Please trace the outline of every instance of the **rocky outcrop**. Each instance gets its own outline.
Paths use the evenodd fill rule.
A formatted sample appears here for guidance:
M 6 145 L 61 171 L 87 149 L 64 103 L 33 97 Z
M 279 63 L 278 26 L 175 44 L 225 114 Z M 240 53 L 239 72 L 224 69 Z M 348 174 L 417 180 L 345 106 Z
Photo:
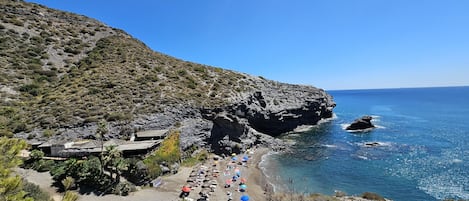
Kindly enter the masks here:
M 281 142 L 272 138 L 286 132 L 292 131 L 299 126 L 304 125 L 315 125 L 322 119 L 331 118 L 333 114 L 332 109 L 336 106 L 331 97 L 322 90 L 309 86 L 285 84 L 271 81 L 265 81 L 260 84 L 259 90 L 247 95 L 244 99 L 238 99 L 232 104 L 224 108 L 208 109 L 203 109 L 202 114 L 204 118 L 213 122 L 213 126 L 208 141 L 213 151 L 221 153 L 239 152 L 244 149 L 257 144 L 269 144 L 269 146 L 280 149 L 284 146 Z
M 367 115 L 362 117 L 358 119 L 357 119 L 351 124 L 347 127 L 346 126 L 346 130 L 357 131 L 363 130 L 363 131 L 371 129 L 376 127 L 371 123 L 372 117 Z

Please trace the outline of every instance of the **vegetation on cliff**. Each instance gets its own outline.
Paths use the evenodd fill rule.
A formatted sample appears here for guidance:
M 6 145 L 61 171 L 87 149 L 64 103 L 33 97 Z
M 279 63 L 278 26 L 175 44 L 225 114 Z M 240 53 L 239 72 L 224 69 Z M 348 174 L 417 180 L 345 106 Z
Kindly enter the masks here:
M 78 126 L 103 119 L 110 121 L 131 120 L 138 114 L 148 114 L 162 112 L 166 106 L 181 104 L 197 107 L 213 107 L 226 104 L 230 98 L 241 92 L 250 90 L 256 87 L 250 77 L 239 73 L 180 60 L 154 51 L 122 31 L 111 28 L 101 23 L 83 16 L 51 9 L 35 4 L 18 1 L 1 0 L 0 5 L 0 96 L 0 135 L 10 136 L 14 133 L 30 130 L 37 127 L 51 130 L 61 127 Z

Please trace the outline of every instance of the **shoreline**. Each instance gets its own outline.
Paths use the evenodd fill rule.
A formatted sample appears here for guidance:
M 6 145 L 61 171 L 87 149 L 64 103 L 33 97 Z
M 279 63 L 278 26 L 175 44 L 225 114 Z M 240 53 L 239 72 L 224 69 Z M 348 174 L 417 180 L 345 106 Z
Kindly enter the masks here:
M 267 200 L 278 193 L 282 194 L 282 192 L 277 192 L 274 185 L 262 166 L 264 158 L 277 153 L 267 147 L 261 147 L 253 150 L 252 154 L 246 153 L 250 156 L 247 166 L 239 166 L 243 177 L 247 179 L 246 184 L 248 187 L 245 193 L 239 192 L 234 184 L 229 188 L 224 188 L 225 180 L 228 177 L 223 175 L 223 171 L 226 166 L 232 162 L 231 157 L 223 158 L 212 154 L 212 160 L 208 160 L 204 163 L 189 167 L 181 167 L 180 171 L 173 175 L 162 176 L 163 184 L 157 188 L 149 187 L 140 188 L 136 192 L 132 192 L 127 196 L 123 196 L 108 194 L 100 196 L 93 193 L 87 194 L 79 194 L 79 201 L 123 201 L 127 200 L 140 201 L 152 200 L 159 201 L 178 201 L 182 199 L 179 196 L 181 187 L 187 184 L 187 181 L 193 171 L 202 166 L 209 167 L 210 164 L 215 164 L 213 158 L 218 157 L 219 159 L 217 165 L 212 165 L 219 170 L 223 168 L 219 177 L 215 178 L 218 182 L 217 186 L 210 195 L 209 199 L 219 201 L 228 200 L 227 191 L 233 192 L 233 201 L 240 200 L 241 195 L 248 195 L 252 200 L 261 201 Z M 60 200 L 62 194 L 57 192 L 55 188 L 50 188 L 53 181 L 49 173 L 40 173 L 33 170 L 22 169 L 18 169 L 17 172 L 29 181 L 38 185 L 52 196 L 55 201 Z M 366 201 L 366 199 L 354 195 L 340 197 L 330 196 L 340 201 Z M 187 200 L 191 200 L 195 201 L 199 198 L 200 186 L 191 191 L 190 195 Z

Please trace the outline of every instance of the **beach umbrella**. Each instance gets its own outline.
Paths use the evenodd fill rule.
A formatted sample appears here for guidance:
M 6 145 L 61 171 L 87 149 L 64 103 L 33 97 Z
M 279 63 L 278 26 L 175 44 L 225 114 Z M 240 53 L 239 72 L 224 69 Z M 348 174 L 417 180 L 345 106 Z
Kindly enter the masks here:
M 244 156 L 243 159 L 243 161 L 247 162 L 249 158 L 247 157 L 249 156 Z
M 241 178 L 240 181 L 242 183 L 246 183 L 246 179 L 245 178 Z
M 235 169 L 235 173 L 237 177 L 240 177 L 241 173 L 240 175 L 240 170 L 239 169 Z
M 240 187 L 242 189 L 246 189 L 247 187 L 245 184 L 241 184 Z
M 227 179 L 226 182 L 227 185 L 231 185 L 232 181 L 231 179 Z
M 242 196 L 241 196 L 240 200 L 243 201 L 249 201 L 249 196 L 248 195 L 244 195 Z
M 183 186 L 182 189 L 183 192 L 188 193 L 191 191 L 191 188 L 187 186 Z

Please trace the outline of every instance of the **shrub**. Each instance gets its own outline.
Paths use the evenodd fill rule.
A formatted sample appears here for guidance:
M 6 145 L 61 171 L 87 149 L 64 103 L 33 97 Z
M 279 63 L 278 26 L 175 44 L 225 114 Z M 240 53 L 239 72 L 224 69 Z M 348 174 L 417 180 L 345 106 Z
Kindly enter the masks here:
M 36 161 L 42 159 L 42 156 L 43 158 L 45 154 L 41 150 L 35 149 L 31 151 L 30 155 L 30 159 L 34 161 Z
M 24 85 L 19 88 L 19 91 L 28 93 L 34 96 L 36 96 L 40 94 L 40 86 L 38 84 L 32 83 L 34 84 L 28 84 Z
M 80 50 L 69 47 L 65 47 L 64 52 L 67 53 L 73 54 L 76 55 L 80 53 L 81 51 Z
M 161 144 L 161 145 L 158 150 L 153 153 L 149 158 L 157 162 L 161 162 L 165 161 L 170 163 L 177 162 L 181 159 L 181 154 L 179 146 L 179 135 L 180 135 L 179 131 L 173 130 L 172 130 L 168 136 Z
M 8 129 L 2 128 L 4 129 L 0 128 L 0 137 L 9 137 L 7 138 L 13 137 L 14 134 Z
M 49 194 L 41 189 L 38 185 L 31 183 L 26 180 L 23 180 L 23 190 L 28 193 L 27 194 L 28 197 L 32 197 L 35 201 L 52 201 L 52 200 Z
M 122 183 L 117 184 L 113 189 L 112 193 L 117 195 L 126 196 L 131 192 L 137 191 L 134 185 L 130 183 L 126 182 L 122 182 Z
M 54 135 L 55 133 L 56 132 L 50 129 L 47 129 L 43 131 L 43 136 L 48 138 Z
M 55 162 L 51 160 L 46 160 L 42 159 L 33 163 L 31 168 L 39 172 L 45 172 L 49 171 L 54 167 L 55 163 Z
M 179 76 L 183 76 L 187 75 L 187 71 L 183 69 L 182 70 L 178 70 L 177 73 Z
M 155 178 L 162 173 L 161 169 L 158 165 L 163 162 L 172 163 L 180 161 L 181 157 L 181 152 L 179 146 L 179 135 L 180 135 L 179 131 L 172 130 L 166 139 L 162 142 L 160 147 L 152 154 L 145 159 L 144 158 L 144 163 L 147 167 L 148 175 L 151 178 Z
M 26 123 L 20 120 L 13 120 L 10 127 L 12 128 L 14 133 L 16 133 L 20 132 L 25 131 L 27 130 L 27 126 Z
M 63 184 L 64 189 L 68 191 L 68 190 L 72 189 L 75 185 L 75 179 L 69 176 L 66 177 L 66 178 L 61 181 L 62 186 Z
M 66 192 L 62 200 L 63 201 L 74 201 L 78 200 L 79 197 L 77 193 L 72 191 L 66 191 Z
M 162 174 L 162 170 L 157 162 L 153 161 L 145 160 L 146 169 L 149 179 L 156 178 Z

